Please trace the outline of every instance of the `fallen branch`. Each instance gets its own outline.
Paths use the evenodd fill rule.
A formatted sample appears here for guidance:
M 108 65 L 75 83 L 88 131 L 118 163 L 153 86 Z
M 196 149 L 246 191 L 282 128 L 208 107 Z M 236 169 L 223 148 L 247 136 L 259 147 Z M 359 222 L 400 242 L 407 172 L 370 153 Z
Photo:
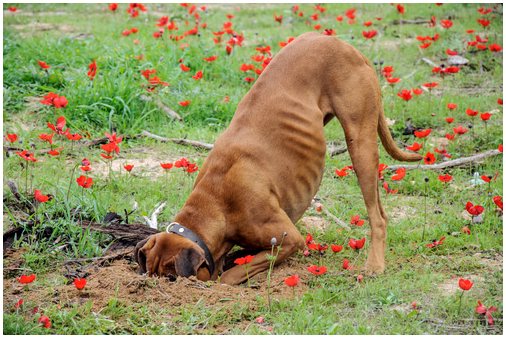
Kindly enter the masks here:
M 158 233 L 159 231 L 151 228 L 143 224 L 121 224 L 113 223 L 106 225 L 98 223 L 93 223 L 88 221 L 84 221 L 79 225 L 84 229 L 88 229 L 113 236 L 115 240 L 114 248 L 128 248 L 133 247 L 140 241 L 151 235 Z M 33 222 L 29 222 L 23 227 L 17 227 L 9 230 L 3 234 L 3 247 L 4 253 L 6 249 L 11 247 L 15 239 L 19 239 L 22 235 L 24 229 L 29 230 L 33 226 Z M 49 227 L 45 227 L 43 236 L 49 238 L 54 230 Z
M 166 113 L 169 118 L 181 121 L 183 120 L 181 116 L 177 113 L 164 104 L 159 98 L 155 98 L 154 100 L 155 105 L 164 112 Z M 154 101 L 153 100 L 154 99 L 150 97 L 145 95 L 140 95 L 140 99 L 146 102 Z
M 143 130 L 141 134 L 139 135 L 155 139 L 161 142 L 170 142 L 182 145 L 186 145 L 207 150 L 209 150 L 213 149 L 213 144 L 205 143 L 203 142 L 184 139 L 172 138 L 167 138 L 156 135 L 144 130 Z
M 392 171 L 396 170 L 400 168 L 404 168 L 407 170 L 415 169 L 426 170 L 437 170 L 451 167 L 455 167 L 470 163 L 477 162 L 489 157 L 495 156 L 501 154 L 503 154 L 496 149 L 492 149 L 494 150 L 489 150 L 472 156 L 466 157 L 461 158 L 439 163 L 431 165 L 420 165 L 422 164 L 414 165 L 393 165 L 386 168 Z
M 325 214 L 328 218 L 329 217 L 340 226 L 346 229 L 347 230 L 351 230 L 348 224 L 337 217 L 325 208 L 322 209 L 322 210 Z
M 423 57 L 425 58 L 420 59 L 424 62 L 428 64 L 433 67 L 437 67 L 438 65 L 431 60 L 427 58 Z
M 393 26 L 394 25 L 415 24 L 428 24 L 431 22 L 430 20 L 422 19 L 409 20 L 405 19 L 399 19 L 401 20 L 396 20 L 392 21 Z

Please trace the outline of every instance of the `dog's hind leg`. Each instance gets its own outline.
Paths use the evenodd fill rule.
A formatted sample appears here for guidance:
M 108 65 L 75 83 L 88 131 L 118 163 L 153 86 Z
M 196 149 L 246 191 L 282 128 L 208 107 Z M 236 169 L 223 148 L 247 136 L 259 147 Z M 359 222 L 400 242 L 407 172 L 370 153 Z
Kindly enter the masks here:
M 379 165 L 377 142 L 363 142 L 363 140 L 358 140 L 352 146 L 348 146 L 354 170 L 357 176 L 358 180 L 364 199 L 371 227 L 371 239 L 369 252 L 366 266 L 366 270 L 371 273 L 382 273 L 385 267 L 384 258 L 386 246 L 387 222 L 386 214 L 383 211 L 379 197 L 378 182 L 378 163 Z
M 255 228 L 253 231 L 246 234 L 250 243 L 257 243 L 263 249 L 255 255 L 252 261 L 248 265 L 246 274 L 246 266 L 237 265 L 226 271 L 221 276 L 220 281 L 225 284 L 234 285 L 240 284 L 244 282 L 249 278 L 259 273 L 268 269 L 270 263 L 267 258 L 271 253 L 271 239 L 276 237 L 277 245 L 281 244 L 282 235 L 286 232 L 286 236 L 284 238 L 275 264 L 278 264 L 287 258 L 298 250 L 303 249 L 304 245 L 304 239 L 285 213 L 282 210 L 279 215 L 273 218 L 273 221 Z M 276 254 L 276 248 L 273 253 Z
M 371 227 L 371 236 L 370 247 L 366 267 L 367 273 L 383 273 L 385 266 L 384 258 L 386 248 L 387 218 L 380 201 L 378 185 L 378 177 L 379 155 L 377 140 L 377 133 L 376 126 L 368 123 L 360 125 L 353 124 L 341 119 L 345 133 L 348 149 L 357 178 L 362 192 L 368 215 Z

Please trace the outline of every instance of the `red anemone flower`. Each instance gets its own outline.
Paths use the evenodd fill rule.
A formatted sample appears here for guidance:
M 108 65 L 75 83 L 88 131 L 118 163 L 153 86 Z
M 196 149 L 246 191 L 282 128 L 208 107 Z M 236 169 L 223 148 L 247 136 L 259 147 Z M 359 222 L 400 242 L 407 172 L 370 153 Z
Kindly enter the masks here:
M 493 306 L 492 306 L 487 309 L 486 306 L 483 305 L 480 300 L 478 300 L 478 304 L 475 310 L 476 313 L 484 315 L 486 318 L 487 316 L 487 321 L 489 325 L 493 325 L 494 323 L 493 316 L 492 318 L 492 313 L 497 311 L 497 308 Z
M 196 80 L 200 80 L 202 78 L 203 74 L 203 72 L 202 71 L 198 71 L 194 76 L 191 77 Z
M 312 250 L 317 251 L 321 254 L 322 254 L 328 249 L 328 245 L 323 245 L 316 243 L 310 243 L 308 244 L 307 245 L 308 249 Z
M 406 169 L 402 167 L 396 170 L 396 174 L 395 174 L 390 178 L 394 181 L 398 181 L 401 180 L 405 177 L 406 173 Z
M 343 247 L 344 246 L 332 244 L 331 246 L 331 250 L 335 253 L 340 253 L 338 252 L 342 251 Z
M 288 287 L 293 287 L 297 286 L 300 280 L 298 274 L 287 277 L 284 281 L 285 285 L 290 286 Z
M 65 135 L 66 136 L 68 140 L 73 141 L 77 141 L 81 139 L 82 137 L 81 135 L 77 133 L 73 134 L 70 133 L 68 129 L 67 128 Z
M 469 280 L 461 278 L 460 278 L 458 283 L 460 288 L 465 291 L 467 291 L 471 289 L 473 285 L 473 282 Z
M 350 270 L 351 268 L 350 263 L 349 265 L 349 261 L 348 259 L 344 259 L 343 261 L 342 268 L 345 270 Z
M 76 179 L 77 184 L 82 187 L 86 189 L 91 187 L 93 183 L 93 181 L 91 177 L 87 177 L 82 175 Z
M 160 163 L 161 167 L 166 170 L 171 169 L 173 167 L 173 163 Z
M 430 129 L 420 130 L 415 130 L 414 135 L 415 133 L 415 137 L 419 138 L 423 138 L 429 136 L 432 129 L 428 128 Z
M 434 240 L 430 243 L 425 245 L 427 246 L 425 247 L 432 248 L 442 245 L 445 239 L 445 236 L 442 237 L 438 240 Z
M 361 219 L 360 220 L 360 215 L 355 215 L 351 217 L 350 224 L 358 226 L 363 226 L 363 225 L 365 221 Z
M 188 106 L 191 102 L 190 100 L 184 100 L 186 101 L 181 101 L 178 103 L 179 105 L 184 107 Z
M 415 142 L 414 141 L 413 145 L 405 147 L 407 148 L 405 149 L 412 151 L 417 152 L 422 148 L 422 144 Z
M 400 80 L 402 79 L 398 78 L 389 77 L 387 78 L 386 79 L 389 84 L 393 84 L 392 85 L 397 83 L 401 81 Z
M 50 195 L 46 195 L 42 194 L 40 190 L 35 190 L 34 192 L 34 196 L 36 200 L 40 203 L 44 203 L 50 200 Z
M 494 196 L 493 198 L 493 202 L 496 204 L 499 209 L 503 210 L 503 202 L 502 197 L 498 195 L 499 196 Z
M 59 117 L 58 117 L 56 121 L 56 125 L 52 125 L 54 124 L 48 122 L 47 125 L 50 129 L 54 131 L 59 135 L 64 135 L 65 133 L 63 130 L 66 124 L 66 120 L 65 117 L 61 116 Z
M 75 278 L 73 282 L 75 286 L 78 290 L 83 290 L 87 282 L 85 278 Z
M 51 328 L 51 322 L 49 318 L 45 315 L 41 315 L 38 320 L 39 323 L 43 325 L 43 327 L 48 329 Z
M 24 284 L 29 284 L 35 281 L 36 277 L 35 273 L 30 275 L 22 275 L 17 279 L 19 283 Z
M 438 86 L 438 83 L 434 82 L 429 82 L 431 83 L 425 83 L 424 82 L 423 87 L 425 87 L 430 90 Z
M 38 61 L 39 66 L 43 69 L 48 69 L 50 68 L 50 64 L 49 66 L 46 62 L 39 60 Z
M 335 172 L 336 176 L 340 177 L 344 177 L 348 175 L 347 169 L 346 168 L 344 169 L 336 169 Z
M 466 204 L 465 208 L 470 215 L 477 216 L 484 212 L 484 207 L 480 205 L 475 205 L 469 201 Z
M 364 38 L 368 39 L 372 39 L 373 38 L 377 35 L 377 31 L 375 30 L 371 30 L 369 31 L 363 31 L 362 34 L 364 37 Z
M 412 95 L 411 90 L 407 89 L 404 89 L 397 93 L 397 97 L 398 96 L 403 99 L 403 100 L 408 101 L 412 99 Z
M 492 115 L 491 113 L 487 112 L 480 114 L 480 118 L 484 121 L 488 121 Z
M 218 57 L 219 56 L 213 55 L 215 56 L 211 56 L 209 57 L 203 58 L 204 61 L 211 62 L 215 61 Z
M 314 275 L 321 275 L 326 273 L 327 271 L 327 270 L 326 266 L 320 266 L 312 265 L 308 267 L 307 270 Z
M 452 117 L 447 117 L 446 116 L 445 121 L 450 124 L 454 121 L 454 118 Z
M 489 50 L 492 52 L 500 52 L 502 51 L 502 47 L 499 45 L 494 43 L 489 45 Z
M 467 108 L 465 112 L 466 112 L 467 115 L 472 117 L 477 115 L 478 113 L 478 111 L 477 110 L 473 110 L 469 108 Z
M 34 156 L 34 154 L 27 151 L 27 150 L 20 151 L 22 152 L 17 151 L 16 154 L 22 158 L 27 161 L 34 162 L 38 161 L 37 160 Z
M 49 143 L 50 145 L 53 144 L 53 139 L 54 133 L 50 134 L 41 134 L 37 137 L 40 137 L 38 138 Z
M 452 181 L 453 177 L 452 175 L 446 174 L 444 175 L 439 175 L 438 178 L 441 182 L 446 183 L 448 183 Z
M 448 109 L 453 110 L 457 108 L 457 104 L 453 103 L 448 103 L 447 105 Z
M 443 28 L 448 29 L 452 27 L 453 26 L 453 22 L 450 20 L 440 20 L 440 24 Z
M 447 55 L 452 56 L 458 55 L 458 52 L 450 49 L 448 48 L 447 47 L 446 53 Z
M 481 178 L 484 182 L 489 183 L 490 183 L 492 176 L 482 175 Z
M 355 250 L 359 250 L 363 248 L 364 244 L 365 244 L 366 239 L 365 237 L 359 240 L 352 238 L 351 237 L 348 243 L 351 248 Z
M 250 255 L 247 255 L 247 256 L 235 259 L 234 262 L 235 264 L 240 265 L 248 264 L 253 260 L 254 256 Z
M 93 80 L 96 75 L 97 69 L 97 65 L 95 60 L 93 60 L 89 65 L 89 70 L 87 74 L 90 80 Z
M 435 163 L 436 159 L 433 153 L 429 152 L 427 152 L 423 159 L 425 164 L 427 165 L 431 165 Z
M 455 128 L 453 128 L 454 133 L 460 135 L 461 135 L 465 134 L 468 130 L 464 127 L 460 125 Z
M 18 138 L 17 134 L 14 133 L 12 134 L 7 133 L 6 135 L 6 139 L 11 143 L 12 143 L 16 142 Z
M 127 165 L 124 165 L 124 169 L 129 172 L 131 172 L 131 171 L 134 167 L 134 165 L 129 164 L 125 164 Z
M 110 11 L 114 11 L 113 12 L 117 10 L 118 6 L 118 4 L 116 3 L 110 3 L 108 7 Z
M 388 182 L 384 181 L 386 182 L 383 182 L 383 187 L 385 190 L 387 194 L 394 194 L 398 192 L 398 190 L 396 189 L 391 189 L 389 186 Z

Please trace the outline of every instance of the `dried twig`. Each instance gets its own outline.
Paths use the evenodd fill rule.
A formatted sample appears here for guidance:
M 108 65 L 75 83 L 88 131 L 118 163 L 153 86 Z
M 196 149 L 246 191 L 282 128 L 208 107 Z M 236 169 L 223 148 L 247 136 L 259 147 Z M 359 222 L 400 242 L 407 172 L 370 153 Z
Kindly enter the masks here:
M 392 23 L 393 25 L 416 24 L 427 24 L 431 22 L 430 20 L 420 19 L 411 20 L 403 19 L 399 19 L 397 20 L 393 20 Z
M 459 166 L 470 163 L 477 162 L 489 157 L 495 156 L 501 154 L 503 154 L 496 149 L 492 149 L 494 150 L 489 150 L 472 156 L 466 157 L 461 158 L 439 163 L 431 165 L 420 165 L 422 164 L 414 165 L 393 165 L 386 168 L 393 171 L 398 169 L 402 167 L 408 170 L 414 169 L 427 170 L 437 170 L 446 168 Z
M 323 211 L 327 217 L 329 217 L 340 226 L 348 230 L 351 230 L 347 223 L 343 221 L 337 217 L 325 208 L 324 207 L 322 211 Z
M 438 65 L 431 60 L 427 58 L 423 57 L 425 58 L 420 59 L 424 62 L 428 64 L 433 67 L 437 67 Z
M 160 99 L 156 97 L 154 100 L 155 105 L 164 112 L 166 113 L 169 118 L 181 121 L 183 120 L 181 116 L 163 103 Z M 152 101 L 153 101 L 153 98 L 145 95 L 140 95 L 140 99 L 147 102 Z
M 178 144 L 184 145 L 188 145 L 197 148 L 201 148 L 203 149 L 210 150 L 213 148 L 213 144 L 206 143 L 198 141 L 184 139 L 172 138 L 167 138 L 156 135 L 144 130 L 143 130 L 141 134 L 139 135 L 155 139 L 161 142 L 172 142 Z

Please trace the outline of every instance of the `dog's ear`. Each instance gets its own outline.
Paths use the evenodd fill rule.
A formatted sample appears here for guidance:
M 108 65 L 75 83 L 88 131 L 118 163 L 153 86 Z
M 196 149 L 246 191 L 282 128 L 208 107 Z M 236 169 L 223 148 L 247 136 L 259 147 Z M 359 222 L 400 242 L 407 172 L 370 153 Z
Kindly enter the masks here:
M 180 251 L 175 257 L 175 268 L 177 275 L 184 277 L 188 277 L 194 275 L 196 275 L 198 270 L 205 261 L 204 257 L 201 253 L 196 250 L 192 248 L 185 248 Z
M 136 261 L 139 265 L 139 272 L 142 273 L 146 273 L 147 269 L 146 268 L 146 255 L 144 250 L 143 249 L 144 246 L 151 237 L 151 236 L 141 241 L 136 245 L 134 253 L 134 257 Z

